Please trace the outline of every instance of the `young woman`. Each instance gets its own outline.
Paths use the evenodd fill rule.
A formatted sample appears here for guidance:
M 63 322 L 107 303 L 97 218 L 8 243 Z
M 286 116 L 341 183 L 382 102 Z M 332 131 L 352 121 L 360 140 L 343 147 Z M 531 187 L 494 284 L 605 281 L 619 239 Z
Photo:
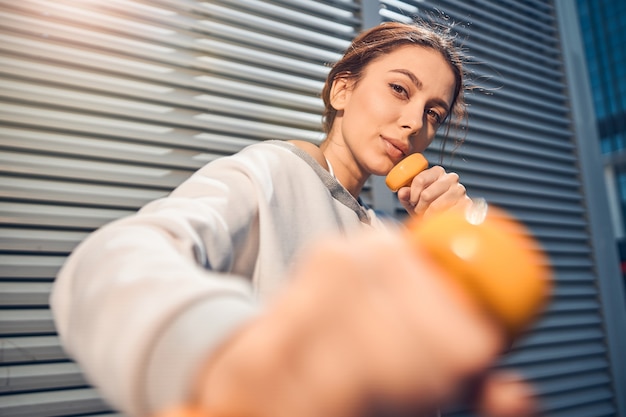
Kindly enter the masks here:
M 331 71 L 324 89 L 326 139 L 319 148 L 307 142 L 266 141 L 206 165 L 165 198 L 148 204 L 135 215 L 109 224 L 91 235 L 70 256 L 59 275 L 50 301 L 63 344 L 110 403 L 131 416 L 143 416 L 190 400 L 217 416 L 345 416 L 369 414 L 382 410 L 428 410 L 455 394 L 460 382 L 488 366 L 502 348 L 502 334 L 457 291 L 447 285 L 439 268 L 410 250 L 357 198 L 370 175 L 384 175 L 405 156 L 425 149 L 443 124 L 463 114 L 463 70 L 460 56 L 449 38 L 423 26 L 387 23 L 361 34 Z M 436 166 L 419 174 L 409 186 L 397 192 L 402 203 L 413 216 L 421 216 L 454 206 L 471 204 L 457 176 Z

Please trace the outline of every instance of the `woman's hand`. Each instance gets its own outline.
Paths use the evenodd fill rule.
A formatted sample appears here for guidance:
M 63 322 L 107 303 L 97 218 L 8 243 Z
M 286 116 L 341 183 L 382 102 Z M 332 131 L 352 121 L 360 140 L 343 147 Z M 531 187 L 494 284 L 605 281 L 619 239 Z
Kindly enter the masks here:
M 471 205 L 471 199 L 467 196 L 465 187 L 460 183 L 458 174 L 452 172 L 448 173 L 440 166 L 434 166 L 419 173 L 413 180 L 410 186 L 401 188 L 397 193 L 398 198 L 402 205 L 411 216 L 425 217 L 437 211 L 443 211 L 459 205 Z
M 335 238 L 320 242 L 305 253 L 291 275 L 293 280 L 283 293 L 268 306 L 267 312 L 244 328 L 214 356 L 200 373 L 194 403 L 212 417 L 352 417 L 362 415 L 409 415 L 432 410 L 456 396 L 463 383 L 486 371 L 503 349 L 505 337 L 498 326 L 436 265 L 394 233 L 367 233 L 355 239 Z M 481 402 L 487 414 L 497 401 L 499 383 L 485 392 L 497 400 Z

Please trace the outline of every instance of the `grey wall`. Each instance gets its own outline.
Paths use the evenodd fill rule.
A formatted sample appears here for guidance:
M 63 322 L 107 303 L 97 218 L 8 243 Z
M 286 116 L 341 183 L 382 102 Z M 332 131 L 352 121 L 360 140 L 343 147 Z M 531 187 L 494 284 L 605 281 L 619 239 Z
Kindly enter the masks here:
M 587 96 L 576 93 L 584 76 L 573 71 L 581 45 L 565 27 L 572 17 L 567 1 L 530 0 L 404 1 L 271 1 L 111 0 L 104 2 L 26 0 L 18 2 L 0 0 L 0 342 L 0 412 L 1 416 L 106 415 L 113 413 L 60 348 L 47 304 L 49 289 L 65 257 L 89 232 L 107 222 L 130 213 L 148 201 L 165 194 L 203 164 L 259 140 L 297 138 L 318 143 L 323 137 L 319 128 L 322 105 L 318 95 L 328 68 L 359 30 L 385 20 L 411 21 L 411 16 L 426 14 L 455 23 L 459 38 L 473 57 L 469 68 L 480 88 L 468 95 L 471 122 L 464 144 L 453 156 L 451 145 L 444 153 L 444 166 L 459 172 L 470 193 L 509 210 L 532 230 L 549 254 L 557 285 L 546 315 L 516 346 L 500 366 L 515 366 L 536 384 L 548 417 L 624 416 L 624 304 L 614 254 L 604 246 L 608 218 L 594 160 L 595 141 L 588 141 L 584 118 Z M 403 211 L 377 178 L 365 188 L 365 201 L 400 218 Z M 434 164 L 440 157 L 437 144 L 427 155 Z M 465 410 L 452 410 L 450 415 L 468 415 Z

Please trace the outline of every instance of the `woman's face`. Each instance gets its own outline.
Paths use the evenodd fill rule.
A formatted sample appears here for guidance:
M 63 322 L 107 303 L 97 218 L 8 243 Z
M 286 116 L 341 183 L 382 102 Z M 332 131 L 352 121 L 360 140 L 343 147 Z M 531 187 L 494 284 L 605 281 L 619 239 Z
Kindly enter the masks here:
M 407 45 L 379 57 L 369 63 L 356 83 L 348 78 L 336 80 L 331 91 L 331 103 L 338 112 L 328 139 L 342 144 L 352 155 L 356 164 L 364 174 L 384 175 L 405 156 L 415 152 L 421 152 L 432 142 L 437 129 L 447 116 L 454 98 L 455 78 L 452 69 L 440 53 L 432 49 L 419 46 Z

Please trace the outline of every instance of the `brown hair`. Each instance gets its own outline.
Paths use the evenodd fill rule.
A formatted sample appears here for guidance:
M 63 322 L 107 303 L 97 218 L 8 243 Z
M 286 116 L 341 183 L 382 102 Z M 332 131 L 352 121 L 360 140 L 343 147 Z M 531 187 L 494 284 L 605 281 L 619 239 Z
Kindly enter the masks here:
M 364 69 L 371 61 L 404 45 L 416 45 L 434 49 L 439 52 L 449 64 L 454 74 L 456 83 L 453 101 L 451 105 L 450 113 L 454 115 L 455 124 L 459 126 L 467 117 L 466 107 L 463 94 L 464 86 L 464 80 L 463 57 L 460 49 L 455 46 L 453 37 L 450 33 L 449 27 L 445 29 L 430 25 L 424 22 L 409 24 L 393 22 L 389 22 L 381 24 L 359 34 L 354 40 L 344 55 L 332 68 L 327 77 L 322 93 L 322 97 L 325 107 L 323 115 L 323 128 L 325 133 L 329 133 L 335 119 L 337 111 L 330 105 L 330 92 L 333 82 L 340 77 L 348 77 L 358 82 Z M 446 137 L 450 127 L 449 123 L 446 132 Z

